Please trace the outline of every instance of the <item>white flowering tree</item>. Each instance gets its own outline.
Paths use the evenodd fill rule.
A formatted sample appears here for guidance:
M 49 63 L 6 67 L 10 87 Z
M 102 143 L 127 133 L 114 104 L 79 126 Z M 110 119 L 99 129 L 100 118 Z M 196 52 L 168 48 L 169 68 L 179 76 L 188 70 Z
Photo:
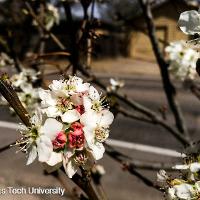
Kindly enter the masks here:
M 0 91 L 2 95 L 2 102 L 9 104 L 10 108 L 19 116 L 23 123 L 19 129 L 21 136 L 19 140 L 11 144 L 27 155 L 27 165 L 31 164 L 35 159 L 42 163 L 47 172 L 54 175 L 57 171 L 61 171 L 85 192 L 72 198 L 82 199 L 101 200 L 107 199 L 101 186 L 101 177 L 105 172 L 101 166 L 97 165 L 97 161 L 106 153 L 131 174 L 141 179 L 146 185 L 162 192 L 164 190 L 167 194 L 167 198 L 177 200 L 185 199 L 198 200 L 200 196 L 200 162 L 198 142 L 196 146 L 187 128 L 184 117 L 176 97 L 177 93 L 172 81 L 172 76 L 185 84 L 196 97 L 200 99 L 200 89 L 194 80 L 197 76 L 196 69 L 196 63 L 198 63 L 199 54 L 196 50 L 191 48 L 188 44 L 200 43 L 198 38 L 192 41 L 178 41 L 170 43 L 165 50 L 168 56 L 167 60 L 160 50 L 149 1 L 138 0 L 144 16 L 148 34 L 160 71 L 164 90 L 175 124 L 169 122 L 152 109 L 148 108 L 126 95 L 120 92 L 120 88 L 124 86 L 124 82 L 110 78 L 110 85 L 106 85 L 90 71 L 91 63 L 92 45 L 98 36 L 95 31 L 99 24 L 93 17 L 94 8 L 89 18 L 88 11 L 89 6 L 94 7 L 95 1 L 89 0 L 80 0 L 84 13 L 83 19 L 77 25 L 72 16 L 71 5 L 74 1 L 58 1 L 67 18 L 63 21 L 66 24 L 68 43 L 62 42 L 53 31 L 53 27 L 59 25 L 60 19 L 58 9 L 48 1 L 34 1 L 26 0 L 19 3 L 30 25 L 34 26 L 39 36 L 37 48 L 27 55 L 29 62 L 23 62 L 23 58 L 18 55 L 13 47 L 13 35 L 9 33 L 1 44 L 3 50 L 0 55 L 0 66 L 15 67 L 18 73 L 10 78 L 3 73 L 0 80 Z M 109 137 L 110 127 L 114 119 L 119 114 L 131 119 L 160 126 L 168 133 L 174 136 L 187 150 L 184 158 L 185 162 L 181 165 L 174 166 L 173 170 L 181 170 L 181 174 L 178 178 L 174 178 L 161 169 L 171 169 L 171 166 L 160 163 L 151 163 L 134 160 L 115 149 L 106 143 L 106 139 Z M 181 14 L 179 22 L 180 29 L 186 34 L 195 35 L 200 33 L 200 14 L 196 11 L 189 11 Z M 62 80 L 54 80 L 50 83 L 46 80 L 41 65 L 50 64 L 56 69 L 56 74 L 62 75 Z M 138 171 L 138 169 L 157 170 L 159 183 L 155 183 Z M 52 59 L 57 56 L 62 56 L 66 61 L 65 68 L 61 68 L 57 62 L 45 63 L 44 58 L 48 57 Z M 58 51 L 51 52 L 47 50 L 48 42 L 53 42 L 57 47 Z M 103 96 L 95 89 L 95 85 L 99 87 L 104 91 Z M 9 148 L 9 145 L 0 149 L 0 153 Z M 81 78 L 75 75 L 80 74 Z

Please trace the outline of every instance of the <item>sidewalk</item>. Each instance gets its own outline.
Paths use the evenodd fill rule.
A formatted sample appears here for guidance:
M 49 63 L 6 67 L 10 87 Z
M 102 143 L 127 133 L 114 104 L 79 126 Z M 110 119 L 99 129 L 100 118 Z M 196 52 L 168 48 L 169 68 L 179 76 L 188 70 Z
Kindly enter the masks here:
M 90 69 L 96 73 L 102 73 L 103 75 L 110 76 L 116 75 L 121 76 L 125 76 L 125 77 L 133 75 L 137 76 L 138 75 L 144 75 L 152 77 L 159 76 L 160 74 L 158 65 L 156 63 L 139 60 L 129 59 L 131 58 L 126 58 L 118 57 L 120 58 L 112 59 L 107 59 L 95 61 L 92 64 L 92 68 Z

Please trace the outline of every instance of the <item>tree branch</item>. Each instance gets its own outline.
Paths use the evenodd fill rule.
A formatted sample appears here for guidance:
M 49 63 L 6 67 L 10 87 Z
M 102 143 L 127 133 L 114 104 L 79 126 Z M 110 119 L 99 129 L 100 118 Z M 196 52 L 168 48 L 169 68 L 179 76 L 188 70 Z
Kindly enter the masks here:
M 160 50 L 156 34 L 156 31 L 151 11 L 150 5 L 147 0 L 146 2 L 143 0 L 139 0 L 139 2 L 143 11 L 144 16 L 148 31 L 149 36 L 152 46 L 153 50 L 159 66 L 165 92 L 169 105 L 174 115 L 175 121 L 176 121 L 176 125 L 180 132 L 184 133 L 185 134 L 188 139 L 189 137 L 188 132 L 186 126 L 180 107 L 176 99 L 176 91 L 172 83 L 171 83 L 168 71 L 168 65 L 165 61 L 163 56 Z

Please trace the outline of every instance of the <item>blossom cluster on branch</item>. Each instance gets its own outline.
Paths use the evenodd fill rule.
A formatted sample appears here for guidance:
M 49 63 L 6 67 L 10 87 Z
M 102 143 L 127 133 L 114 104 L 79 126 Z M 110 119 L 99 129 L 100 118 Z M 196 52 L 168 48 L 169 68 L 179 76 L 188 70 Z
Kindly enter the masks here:
M 160 170 L 158 174 L 157 173 L 158 182 L 160 182 L 165 190 L 167 194 L 167 199 L 172 200 L 198 200 L 200 197 L 200 158 L 199 153 L 194 153 L 196 154 L 190 154 L 186 157 L 184 159 L 184 164 L 182 165 L 178 165 L 174 166 L 174 169 L 179 170 L 180 170 L 180 172 L 177 176 L 173 177 L 168 175 L 167 174 L 164 170 Z
M 88 83 L 84 83 L 81 78 L 74 76 L 70 76 L 68 80 L 54 80 L 49 86 L 49 90 L 40 89 L 39 96 L 41 99 L 41 107 L 31 119 L 31 126 L 27 127 L 21 124 L 20 132 L 23 137 L 15 143 L 20 146 L 20 149 L 28 154 L 28 159 L 27 164 L 31 164 L 37 157 L 39 161 L 43 163 L 47 170 L 47 171 L 51 172 L 63 166 L 67 174 L 70 178 L 75 174 L 79 167 L 87 170 L 92 168 L 96 160 L 98 160 L 102 158 L 105 151 L 103 143 L 109 136 L 109 128 L 114 118 L 113 114 L 109 110 L 105 101 L 105 98 L 101 96 L 95 88 Z
M 24 107 L 28 110 L 28 112 L 32 115 L 39 106 L 41 101 L 39 97 L 39 89 L 37 83 L 39 81 L 39 77 L 40 73 L 32 69 L 22 69 L 22 71 L 20 73 L 16 74 L 13 75 L 10 79 L 12 85 L 15 90 L 16 91 L 19 98 Z M 5 103 L 7 102 L 2 96 L 2 102 L 6 102 Z M 15 112 L 14 111 L 11 107 L 11 112 Z
M 200 54 L 196 51 L 188 47 L 185 41 L 175 41 L 177 42 L 173 42 L 168 46 L 167 46 L 165 50 L 168 55 L 170 64 L 168 70 L 169 68 L 170 73 L 176 78 L 183 81 L 187 79 L 191 79 L 192 80 L 195 78 L 196 74 L 196 63 L 198 59 L 199 55 Z
M 162 185 L 163 189 L 166 191 L 166 195 L 167 199 L 172 200 L 196 200 L 200 199 L 200 154 L 198 148 L 194 146 L 187 153 L 184 159 L 184 164 L 174 166 L 174 169 L 179 170 L 179 174 L 174 176 L 169 176 L 164 170 L 160 170 L 157 176 L 158 180 Z M 188 78 L 193 79 L 195 74 L 196 62 L 198 58 L 199 54 L 195 50 L 187 48 L 186 42 L 180 41 L 182 42 L 176 42 L 171 44 L 165 49 L 169 54 L 170 61 L 171 61 L 169 69 L 173 72 L 175 76 L 184 80 Z M 200 33 L 200 13 L 196 11 L 192 10 L 193 11 L 188 11 L 184 12 L 180 15 L 179 22 L 180 29 L 187 35 L 195 35 Z M 192 44 L 197 45 L 199 40 L 199 36 L 198 38 L 190 41 L 188 41 Z

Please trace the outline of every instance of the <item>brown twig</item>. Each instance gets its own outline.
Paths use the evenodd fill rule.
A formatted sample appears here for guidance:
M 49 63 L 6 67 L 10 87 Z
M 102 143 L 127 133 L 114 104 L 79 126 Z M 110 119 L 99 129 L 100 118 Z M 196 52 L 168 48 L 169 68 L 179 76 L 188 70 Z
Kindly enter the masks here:
M 163 56 L 159 47 L 158 40 L 156 35 L 156 31 L 152 16 L 151 9 L 150 5 L 148 1 L 145 2 L 144 0 L 139 0 L 139 2 L 143 11 L 143 13 L 147 27 L 148 31 L 148 33 L 153 49 L 157 62 L 159 66 L 165 92 L 169 105 L 174 115 L 175 121 L 176 121 L 176 125 L 180 132 L 184 133 L 189 140 L 189 137 L 185 122 L 183 117 L 182 112 L 176 98 L 176 91 L 170 79 L 168 69 L 168 64 L 165 60 Z
M 186 137 L 177 130 L 176 130 L 167 123 L 154 112 L 148 108 L 131 99 L 130 99 L 125 95 L 120 94 L 116 92 L 115 92 L 108 93 L 108 94 L 115 97 L 132 108 L 142 113 L 150 118 L 154 124 L 157 124 L 161 126 L 167 130 L 177 139 L 181 142 L 184 146 L 191 145 L 192 142 Z M 78 67 L 79 71 L 83 72 L 81 73 L 92 80 L 90 81 L 96 84 L 103 89 L 106 90 L 106 86 L 94 75 L 89 72 L 84 68 L 81 66 Z
M 117 161 L 123 165 L 130 167 L 128 168 L 151 170 L 157 170 L 155 171 L 162 169 L 169 171 L 175 171 L 172 168 L 173 165 L 171 163 L 170 165 L 168 164 L 156 162 L 149 162 L 137 160 L 130 157 L 118 151 L 108 144 L 106 142 L 105 146 L 106 148 L 106 152 L 110 157 L 116 161 Z
M 30 127 L 31 125 L 29 121 L 30 117 L 28 113 L 21 103 L 16 93 L 10 84 L 8 80 L 7 75 L 6 77 L 5 75 L 0 78 L 0 92 L 2 95 L 8 102 L 15 111 L 16 113 L 20 118 L 26 126 Z
M 43 23 L 40 20 L 35 13 L 28 1 L 25 1 L 26 8 L 27 8 L 29 13 L 38 24 L 45 32 L 45 34 L 49 35 L 49 36 L 58 46 L 61 50 L 66 50 L 66 48 L 62 43 L 51 31 L 47 30 Z

